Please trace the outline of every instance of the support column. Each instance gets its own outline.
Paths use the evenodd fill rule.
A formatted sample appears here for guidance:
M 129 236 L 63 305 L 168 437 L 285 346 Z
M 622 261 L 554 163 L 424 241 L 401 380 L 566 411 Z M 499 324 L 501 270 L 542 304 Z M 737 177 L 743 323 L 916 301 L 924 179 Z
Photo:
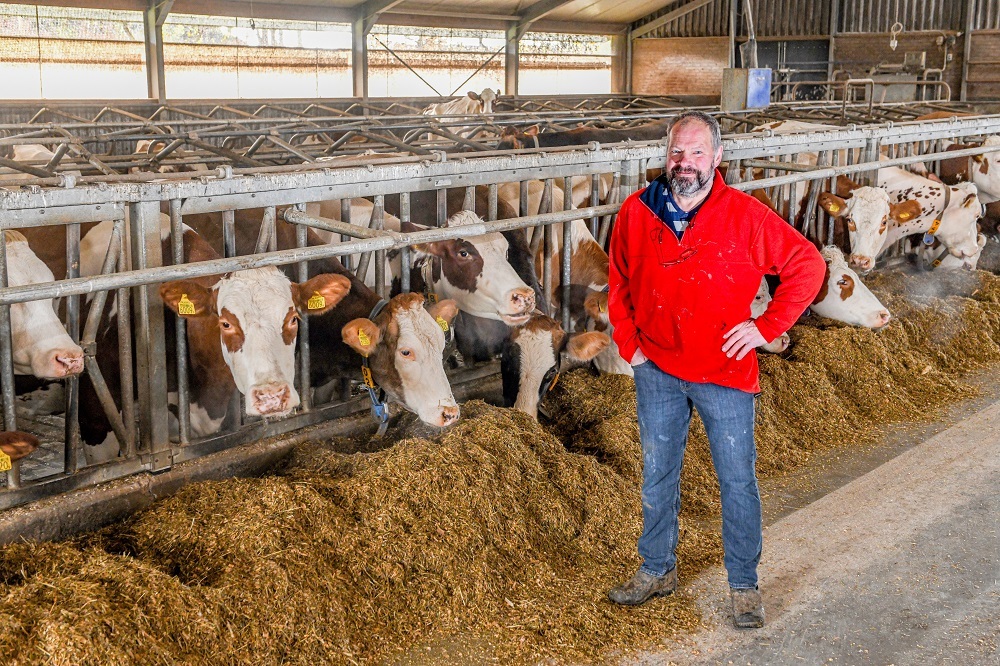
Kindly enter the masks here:
M 960 101 L 967 102 L 968 90 L 969 61 L 971 56 L 971 48 L 972 34 L 975 27 L 975 16 L 976 0 L 967 0 L 965 10 L 965 27 L 963 37 L 963 61 L 960 94 Z
M 736 68 L 736 59 L 735 55 L 736 47 L 737 19 L 738 3 L 741 0 L 730 0 L 729 15 L 729 43 L 728 68 Z
M 369 29 L 363 16 L 352 22 L 352 61 L 353 93 L 354 97 L 368 98 L 368 60 L 367 37 Z
M 508 27 L 506 31 L 505 54 L 505 87 L 504 94 L 514 96 L 518 95 L 519 63 L 519 42 L 521 35 L 520 31 L 516 25 Z
M 144 23 L 145 66 L 146 70 L 148 97 L 162 103 L 166 102 L 165 76 L 162 36 L 162 24 L 169 9 L 165 11 L 158 0 L 149 0 L 147 8 L 144 12 Z
M 611 82 L 611 93 L 629 93 L 629 71 L 631 67 L 630 56 L 630 30 L 623 33 L 612 36 Z
M 828 80 L 832 80 L 835 67 L 836 51 L 836 46 L 835 41 L 839 24 L 839 14 L 840 2 L 837 0 L 831 3 L 831 9 L 829 31 L 828 62 Z

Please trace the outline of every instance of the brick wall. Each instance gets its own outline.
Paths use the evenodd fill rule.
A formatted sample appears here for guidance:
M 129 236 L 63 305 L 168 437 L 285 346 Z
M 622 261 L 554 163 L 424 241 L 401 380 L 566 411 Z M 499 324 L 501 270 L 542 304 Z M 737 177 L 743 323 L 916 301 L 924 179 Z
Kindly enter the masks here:
M 728 65 L 729 42 L 728 37 L 718 38 L 679 38 L 665 39 L 643 38 L 633 41 L 633 90 L 634 94 L 685 95 L 721 95 L 722 70 Z
M 835 37 L 835 58 L 836 66 L 850 70 L 854 77 L 859 78 L 866 76 L 868 70 L 879 63 L 890 64 L 902 64 L 905 51 L 926 52 L 926 67 L 937 68 L 942 66 L 944 51 L 934 42 L 942 33 L 936 32 L 904 32 L 898 36 L 898 44 L 895 52 L 889 47 L 890 35 L 886 33 L 858 34 L 840 34 Z M 942 78 L 951 86 L 952 100 L 959 100 L 962 69 L 963 47 L 963 38 L 959 37 L 954 46 L 947 51 L 953 55 Z

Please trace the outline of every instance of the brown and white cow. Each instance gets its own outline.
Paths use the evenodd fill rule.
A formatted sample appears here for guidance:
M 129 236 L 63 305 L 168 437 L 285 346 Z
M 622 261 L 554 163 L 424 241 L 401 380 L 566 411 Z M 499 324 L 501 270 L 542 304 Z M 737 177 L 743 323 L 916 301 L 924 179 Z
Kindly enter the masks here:
M 852 325 L 878 330 L 887 325 L 891 319 L 891 314 L 849 266 L 840 248 L 833 246 L 827 246 L 820 251 L 826 263 L 826 279 L 810 308 L 817 315 Z
M 10 315 L 14 373 L 24 375 L 31 375 L 44 379 L 59 379 L 79 374 L 83 369 L 83 350 L 69 336 L 55 312 L 52 299 L 43 299 L 10 305 Z M 9 230 L 4 232 L 7 256 L 8 286 L 23 286 L 40 283 L 51 282 L 55 279 L 51 269 L 35 254 L 24 235 L 17 231 Z
M 483 116 L 484 119 L 492 116 L 494 112 L 494 104 L 501 91 L 487 88 L 478 94 L 473 91 L 468 91 L 465 96 L 445 102 L 431 104 L 422 111 L 422 115 L 433 116 Z M 450 132 L 463 137 L 475 138 L 483 132 L 474 132 L 475 128 L 471 126 L 447 127 Z M 448 120 L 446 117 L 441 120 Z
M 553 318 L 536 312 L 524 325 L 512 328 L 501 363 L 501 370 L 505 405 L 519 410 L 537 419 L 539 404 L 549 389 L 553 388 L 561 370 L 561 356 L 564 352 L 568 361 L 575 363 L 585 363 L 593 359 L 608 347 L 611 342 L 609 336 L 600 332 L 590 332 L 567 334 Z
M 762 278 L 758 291 L 751 305 L 751 317 L 755 319 L 763 315 L 772 299 L 770 293 L 766 279 Z M 760 347 L 763 351 L 771 353 L 780 353 L 786 350 L 790 344 L 790 336 L 786 333 L 782 333 L 772 341 Z

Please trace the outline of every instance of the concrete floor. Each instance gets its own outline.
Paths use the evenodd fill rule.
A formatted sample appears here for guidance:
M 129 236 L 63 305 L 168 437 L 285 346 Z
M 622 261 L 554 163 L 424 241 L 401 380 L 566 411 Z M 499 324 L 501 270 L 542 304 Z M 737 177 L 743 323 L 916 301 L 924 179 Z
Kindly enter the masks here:
M 712 570 L 691 584 L 704 605 L 707 628 L 666 651 L 627 660 L 631 664 L 815 665 L 822 664 L 897 666 L 936 664 L 1000 666 L 1000 402 L 981 403 L 973 414 L 921 442 L 797 510 L 784 512 L 766 527 L 760 575 L 767 616 L 764 629 L 736 631 L 730 623 L 724 570 Z

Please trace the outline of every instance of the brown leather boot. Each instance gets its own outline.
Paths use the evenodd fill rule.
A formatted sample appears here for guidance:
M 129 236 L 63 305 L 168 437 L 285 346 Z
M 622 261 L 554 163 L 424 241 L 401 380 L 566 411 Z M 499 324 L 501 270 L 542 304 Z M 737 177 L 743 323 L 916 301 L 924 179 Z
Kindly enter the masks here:
M 661 577 L 655 577 L 640 570 L 630 579 L 624 583 L 614 588 L 609 592 L 608 597 L 611 601 L 617 604 L 635 606 L 642 604 L 651 598 L 656 597 L 668 596 L 674 593 L 677 587 L 677 573 L 676 567 Z
M 764 624 L 764 610 L 760 593 L 758 589 L 731 589 L 731 594 L 733 621 L 736 628 L 761 628 Z

